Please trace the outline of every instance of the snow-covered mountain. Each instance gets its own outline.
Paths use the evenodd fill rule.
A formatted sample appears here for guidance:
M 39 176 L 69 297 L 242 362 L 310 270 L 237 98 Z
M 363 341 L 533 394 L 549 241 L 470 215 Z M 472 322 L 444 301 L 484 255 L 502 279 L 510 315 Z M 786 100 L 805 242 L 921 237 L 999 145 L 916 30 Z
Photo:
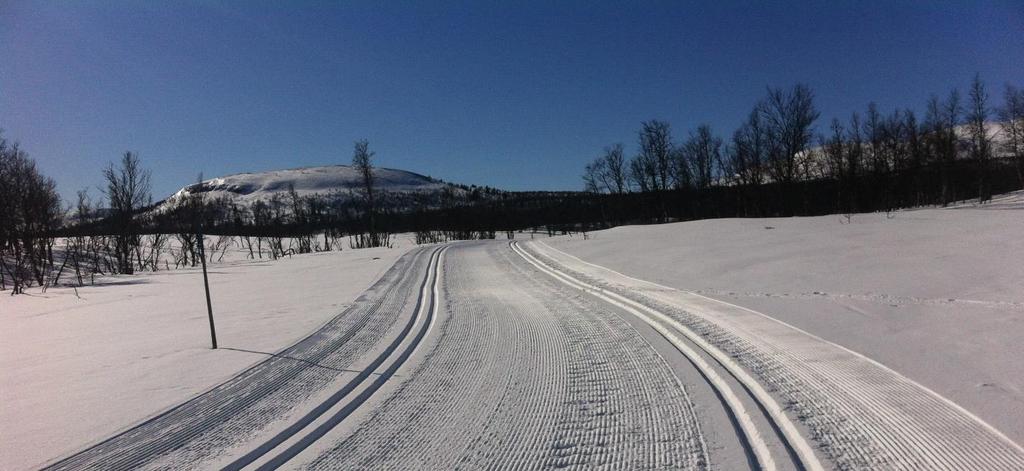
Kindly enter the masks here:
M 239 203 L 247 205 L 259 200 L 268 200 L 277 194 L 286 195 L 292 187 L 300 197 L 318 194 L 326 197 L 347 198 L 361 191 L 362 183 L 361 177 L 355 168 L 347 165 L 333 165 L 250 173 L 243 173 L 210 179 L 184 187 L 164 201 L 162 205 L 171 206 L 190 194 L 203 193 L 209 199 L 227 197 Z M 374 172 L 376 190 L 392 194 L 406 194 L 415 193 L 436 194 L 447 188 L 456 189 L 453 185 L 422 175 L 402 170 L 375 167 Z

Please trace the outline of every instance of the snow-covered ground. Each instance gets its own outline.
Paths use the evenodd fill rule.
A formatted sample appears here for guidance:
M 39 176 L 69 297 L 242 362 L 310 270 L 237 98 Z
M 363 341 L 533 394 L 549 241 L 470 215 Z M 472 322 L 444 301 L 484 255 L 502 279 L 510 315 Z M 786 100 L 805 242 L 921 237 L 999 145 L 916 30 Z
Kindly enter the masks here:
M 663 225 L 621 227 L 589 234 L 588 241 L 577 236 L 548 239 L 546 243 L 586 260 L 645 280 L 714 297 L 764 313 L 875 359 L 963 406 L 1020 443 L 1024 438 L 1024 324 L 1024 194 L 1017 192 L 982 206 L 967 204 L 955 208 L 900 211 L 888 219 L 885 214 L 855 214 L 849 223 L 842 217 L 707 220 Z
M 24 296 L 0 296 L 0 469 L 25 469 L 79 449 L 196 395 L 302 338 L 339 313 L 412 246 L 408 236 L 398 238 L 396 248 L 351 250 L 297 256 L 276 260 L 245 261 L 241 252 L 230 252 L 223 262 L 209 266 L 212 297 L 220 350 L 211 350 L 201 272 L 195 268 L 98 279 L 96 285 L 79 288 L 50 288 L 45 294 L 34 289 Z
M 409 236 L 399 237 L 399 249 L 348 250 L 253 263 L 236 251 L 211 269 L 221 351 L 210 351 L 201 279 L 196 269 L 102 279 L 103 285 L 0 298 L 1 469 L 26 469 L 91 445 L 119 431 L 128 431 L 60 462 L 73 470 L 93 466 L 210 469 L 238 463 L 345 468 L 449 469 L 456 466 L 741 468 L 752 462 L 787 469 L 923 467 L 929 469 L 1019 469 L 1024 460 L 1022 421 L 1024 302 L 1022 192 L 985 204 L 844 217 L 730 219 L 620 228 L 580 236 L 517 241 L 478 241 L 409 250 Z M 135 428 L 143 419 L 186 401 L 171 412 Z M 315 334 L 277 356 L 261 361 L 315 330 Z

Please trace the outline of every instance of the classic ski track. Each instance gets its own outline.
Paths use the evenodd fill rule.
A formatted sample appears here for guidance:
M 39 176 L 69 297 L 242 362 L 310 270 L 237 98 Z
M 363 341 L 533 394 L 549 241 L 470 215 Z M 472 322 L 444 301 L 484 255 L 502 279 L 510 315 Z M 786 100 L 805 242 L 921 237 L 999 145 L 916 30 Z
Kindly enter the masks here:
M 1024 469 L 1024 449 L 994 428 L 956 404 L 919 384 L 864 356 L 751 310 L 698 295 L 639 280 L 581 260 L 544 244 L 544 248 L 530 246 L 564 272 L 598 286 L 601 291 L 615 293 L 668 314 L 723 350 L 753 374 L 787 404 L 787 409 L 810 429 L 822 452 L 841 469 Z M 727 314 L 708 315 L 715 311 Z M 585 274 L 581 265 L 589 266 Z M 571 261 L 577 268 L 567 266 Z
M 701 342 L 699 338 L 683 326 L 676 324 L 659 312 L 614 294 L 602 292 L 596 287 L 559 272 L 521 248 L 517 242 L 509 244 L 515 252 L 542 272 L 572 287 L 581 289 L 634 315 L 647 323 L 667 340 L 697 368 L 723 401 L 723 406 L 729 409 L 756 458 L 758 466 L 767 470 L 776 470 L 776 464 L 765 434 L 755 424 L 754 416 L 747 409 L 736 390 L 729 385 L 713 364 L 707 361 L 676 334 L 680 334 L 691 341 L 713 358 L 744 386 L 752 399 L 765 411 L 768 419 L 775 422 L 775 428 L 782 430 L 784 437 L 799 454 L 802 467 L 815 471 L 822 469 L 820 464 L 795 430 L 784 415 L 780 414 L 781 408 L 762 391 L 758 391 L 759 385 L 745 377 L 742 371 L 738 371 L 721 352 Z
M 600 454 L 599 463 L 617 459 L 628 469 L 648 467 L 672 469 L 682 467 L 707 468 L 708 458 L 707 446 L 699 427 L 677 419 L 697 416 L 681 382 L 670 370 L 668 363 L 633 327 L 618 316 L 581 299 L 558 283 L 546 277 L 536 277 L 533 269 L 509 250 L 502 250 L 500 254 L 506 264 L 520 273 L 525 281 L 533 285 L 532 290 L 559 292 L 560 303 L 550 305 L 549 309 L 588 314 L 564 316 L 563 322 L 575 355 L 570 356 L 583 364 L 575 369 L 580 377 L 599 371 L 609 371 L 609 358 L 625 358 L 629 360 L 623 371 L 632 376 L 629 385 L 634 386 L 632 393 L 641 398 L 643 403 L 666 400 L 666 395 L 661 390 L 666 387 L 678 388 L 677 406 L 683 409 L 683 414 L 666 414 L 660 409 L 649 409 L 650 416 L 644 422 L 644 427 L 653 430 L 652 436 L 667 438 L 662 440 L 645 440 L 640 443 L 641 447 L 626 448 L 625 457 L 615 457 L 610 447 L 599 448 Z M 606 425 L 604 420 L 593 421 L 593 417 L 584 417 L 583 423 L 568 423 L 569 433 L 577 426 L 591 431 L 610 430 L 615 432 L 605 435 L 614 439 L 622 439 L 622 424 Z M 672 454 L 672 431 L 684 434 L 674 439 L 681 439 L 695 456 L 690 462 L 668 459 Z M 602 406 L 596 417 L 600 419 L 611 417 Z M 594 402 L 603 405 L 608 394 L 600 394 L 600 400 Z M 596 360 L 591 355 L 593 351 L 601 351 Z M 657 390 L 649 385 L 660 384 L 663 388 Z M 661 368 L 651 368 L 653 362 Z M 580 462 L 574 464 L 585 465 L 589 463 Z
M 567 290 L 541 279 L 502 244 L 457 244 L 446 260 L 443 290 L 448 313 L 435 328 L 435 341 L 397 389 L 350 434 L 307 464 L 312 469 L 531 469 L 570 468 L 637 469 L 643 468 L 686 469 L 707 466 L 707 453 L 689 397 L 663 359 L 629 325 L 611 313 L 566 295 Z
M 437 309 L 437 289 L 440 277 L 440 269 L 444 254 L 449 249 L 445 247 L 433 251 L 418 299 L 414 315 L 403 332 L 367 371 L 367 375 L 357 381 L 361 384 L 371 372 L 377 371 L 386 360 L 391 360 L 390 364 L 360 392 L 343 403 L 342 407 L 317 426 L 303 435 L 299 440 L 278 453 L 269 460 L 258 467 L 258 471 L 270 471 L 278 469 L 325 435 L 360 407 L 387 382 L 408 359 L 418 347 L 432 325 Z M 408 338 L 413 326 L 423 319 L 417 333 L 396 356 L 394 352 Z M 336 393 L 339 398 L 348 396 L 359 384 L 354 380 Z M 338 401 L 334 401 L 322 410 L 315 413 L 315 419 L 326 413 Z M 236 470 L 253 462 L 254 458 L 235 466 L 233 465 L 224 469 Z M 303 427 L 308 426 L 312 419 L 304 423 Z M 279 445 L 282 441 L 276 441 L 273 446 Z
M 381 341 L 398 319 L 408 302 L 409 295 L 424 271 L 416 268 L 423 264 L 427 249 L 417 249 L 402 257 L 352 305 L 311 335 L 292 346 L 246 370 L 231 379 L 192 399 L 71 456 L 50 465 L 46 469 L 61 470 L 89 469 L 124 470 L 143 468 L 201 468 L 206 461 L 218 458 L 218 453 L 253 439 L 274 419 L 294 414 L 293 407 L 306 401 L 328 385 Z

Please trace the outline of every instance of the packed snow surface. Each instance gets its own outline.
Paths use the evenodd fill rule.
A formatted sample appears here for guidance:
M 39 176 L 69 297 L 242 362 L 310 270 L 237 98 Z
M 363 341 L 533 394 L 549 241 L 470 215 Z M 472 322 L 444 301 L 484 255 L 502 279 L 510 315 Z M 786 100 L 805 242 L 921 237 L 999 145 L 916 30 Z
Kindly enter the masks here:
M 459 467 L 678 469 L 1024 469 L 1024 450 L 1020 444 L 1024 301 L 1020 262 L 1023 194 L 1002 195 L 990 204 L 845 217 L 730 219 L 616 229 L 555 239 L 465 242 L 403 249 L 375 249 L 303 255 L 272 262 L 227 261 L 211 268 L 221 350 L 209 351 L 204 299 L 195 269 L 104 279 L 100 287 L 62 288 L 2 299 L 0 468 L 23 469 L 50 463 L 56 469 L 238 469 L 249 467 L 444 469 Z
M 622 308 L 652 326 L 698 367 L 731 409 L 758 460 L 752 469 L 776 469 L 772 463 L 785 467 L 791 457 L 798 470 L 823 471 L 827 463 L 838 469 L 1024 469 L 1024 449 L 981 419 L 916 382 L 857 353 L 748 308 L 636 278 L 585 261 L 538 241 L 525 244 L 525 254 L 540 270 Z M 742 404 L 745 393 L 756 398 L 777 435 L 757 425 L 757 413 Z M 774 437 L 781 438 L 795 454 L 772 452 Z M 689 347 L 680 335 L 714 359 L 715 363 L 700 361 L 701 353 Z M 717 370 L 719 366 L 743 386 L 732 388 Z
M 220 350 L 210 350 L 210 337 L 201 271 L 193 268 L 97 279 L 97 285 L 78 288 L 52 288 L 41 294 L 36 288 L 21 296 L 0 296 L 0 451 L 0 470 L 29 469 L 93 443 L 208 389 L 295 342 L 334 317 L 388 269 L 411 245 L 406 238 L 397 238 L 399 248 L 350 250 L 293 256 L 277 260 L 246 261 L 242 252 L 228 252 L 224 262 L 210 265 L 209 276 Z
M 646 226 L 628 226 L 590 233 L 585 241 L 581 236 L 553 238 L 546 243 L 586 260 L 638 278 L 720 299 L 764 313 L 872 358 L 921 383 L 975 413 L 1019 443 L 1024 440 L 1024 318 L 1024 194 L 1019 192 L 999 197 L 987 205 L 965 204 L 945 209 L 923 209 L 884 214 L 856 214 L 848 221 L 839 215 L 803 218 L 721 219 Z

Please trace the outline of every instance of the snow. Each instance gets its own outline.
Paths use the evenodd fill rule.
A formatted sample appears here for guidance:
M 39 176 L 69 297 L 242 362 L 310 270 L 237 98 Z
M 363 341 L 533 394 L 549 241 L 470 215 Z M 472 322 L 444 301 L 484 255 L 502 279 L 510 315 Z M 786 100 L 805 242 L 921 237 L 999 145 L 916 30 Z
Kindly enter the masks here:
M 900 211 L 890 218 L 883 214 L 857 214 L 848 222 L 841 216 L 757 219 L 720 219 L 650 226 L 631 226 L 590 233 L 587 241 L 577 236 L 545 240 L 553 246 L 591 262 L 649 281 L 710 296 L 759 311 L 872 358 L 960 404 L 1018 442 L 1024 441 L 1024 366 L 1018 360 L 1024 356 L 1024 270 L 1024 232 L 1023 193 L 1016 192 L 985 205 L 965 204 L 955 208 Z
M 275 194 L 286 194 L 292 186 L 301 197 L 316 194 L 326 196 L 332 192 L 339 191 L 346 195 L 349 191 L 358 191 L 362 186 L 362 177 L 354 167 L 343 165 L 335 165 L 249 173 L 244 173 L 205 180 L 201 183 L 184 187 L 169 198 L 167 203 L 172 203 L 201 187 L 210 199 L 226 196 L 245 203 L 268 199 Z M 379 190 L 396 193 L 409 192 L 428 192 L 439 191 L 449 185 L 418 174 L 402 170 L 383 168 L 375 168 L 374 172 L 375 184 Z
M 640 335 L 604 305 L 586 300 L 535 271 L 509 249 L 506 241 L 475 241 L 455 245 L 445 252 L 441 285 L 445 307 L 437 310 L 436 324 L 415 355 L 398 370 L 399 380 L 376 394 L 377 403 L 360 407 L 352 422 L 342 423 L 285 466 L 290 469 L 512 469 L 595 468 L 618 469 L 695 469 L 708 458 L 698 423 L 700 418 L 669 367 Z
M 201 274 L 197 268 L 98 279 L 97 285 L 77 288 L 52 288 L 42 294 L 36 289 L 23 296 L 0 296 L 0 455 L 0 470 L 34 468 L 51 459 L 73 452 L 209 389 L 247 367 L 301 339 L 340 312 L 412 246 L 407 237 L 400 237 L 394 249 L 365 249 L 302 255 L 276 260 L 245 261 L 241 252 L 229 252 L 224 262 L 209 266 L 213 306 L 220 349 L 212 351 Z
M 837 420 L 795 424 L 838 437 L 836 451 L 853 443 L 866 464 L 891 456 L 876 450 L 883 434 L 911 464 L 974 455 L 993 435 L 957 432 L 980 429 L 948 405 L 922 392 L 915 381 L 960 405 L 1018 442 L 1024 441 L 1024 297 L 1024 237 L 1024 191 L 981 205 L 973 203 L 892 213 L 804 218 L 726 219 L 621 228 L 521 244 L 560 270 L 651 308 L 707 337 L 756 378 L 767 378 L 778 403 L 804 407 L 789 416 Z M 688 383 L 700 375 L 679 373 L 685 362 L 667 359 L 670 349 L 653 350 L 660 332 L 647 332 L 602 304 L 535 272 L 502 241 L 462 243 L 447 253 L 441 282 L 446 303 L 420 349 L 372 403 L 310 451 L 307 462 L 334 468 L 357 462 L 420 464 L 425 456 L 443 463 L 463 462 L 461 452 L 470 450 L 481 465 L 500 459 L 528 463 L 564 435 L 579 441 L 564 462 L 583 456 L 630 457 L 627 451 L 596 454 L 612 445 L 628 450 L 654 443 L 683 445 L 670 456 L 682 463 L 708 456 L 712 463 L 735 463 L 718 419 L 708 420 L 712 394 Z M 405 235 L 394 249 L 371 249 L 301 255 L 276 261 L 247 261 L 237 250 L 209 268 L 221 350 L 210 350 L 201 276 L 193 268 L 102 279 L 100 285 L 0 298 L 0 469 L 28 469 L 85 447 L 199 394 L 307 335 L 337 314 L 406 252 L 411 243 Z M 685 291 L 657 288 L 573 260 L 544 244 L 628 275 Z M 757 314 L 763 313 L 883 363 L 892 371 Z M 290 415 L 254 418 L 285 424 L 305 408 Z M 656 435 L 620 434 L 622 427 Z M 187 464 L 179 455 L 161 463 Z M 380 454 L 379 443 L 399 444 Z M 204 451 L 217 458 L 225 450 L 212 448 Z M 869 397 L 877 407 L 859 410 Z M 587 404 L 575 411 L 559 404 Z
M 598 297 L 633 308 L 626 311 L 648 323 L 696 365 L 700 362 L 676 333 L 680 334 L 716 360 L 703 366 L 719 365 L 742 384 L 742 389 L 755 396 L 776 430 L 782 431 L 786 442 L 800 457 L 801 469 L 822 470 L 819 455 L 838 469 L 920 468 L 935 469 L 1024 469 L 1024 450 L 978 417 L 910 379 L 863 356 L 753 310 L 690 292 L 634 278 L 581 260 L 538 241 L 521 244 L 546 266 L 543 270 Z M 729 405 L 737 419 L 755 419 L 740 408 Z M 745 436 L 767 438 L 769 447 L 772 433 L 750 433 Z M 758 451 L 758 462 L 771 469 L 770 462 Z M 813 438 L 817 445 L 814 452 L 802 437 Z M 716 386 L 724 398 L 729 392 Z M 789 418 L 801 422 L 788 424 Z

